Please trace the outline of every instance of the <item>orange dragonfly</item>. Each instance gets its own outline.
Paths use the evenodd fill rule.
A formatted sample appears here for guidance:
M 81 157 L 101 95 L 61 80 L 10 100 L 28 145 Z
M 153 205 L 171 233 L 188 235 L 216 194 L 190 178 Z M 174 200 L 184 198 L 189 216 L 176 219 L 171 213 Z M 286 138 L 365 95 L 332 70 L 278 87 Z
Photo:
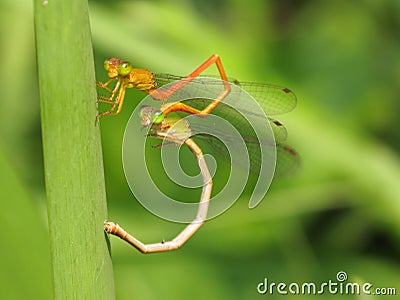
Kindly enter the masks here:
M 124 102 L 126 89 L 133 88 L 146 92 L 155 100 L 162 100 L 161 110 L 166 118 L 170 112 L 180 111 L 204 117 L 215 110 L 217 114 L 230 121 L 237 119 L 235 111 L 226 106 L 220 104 L 231 91 L 231 85 L 238 86 L 256 99 L 267 115 L 276 140 L 278 160 L 277 171 L 282 170 L 282 174 L 290 173 L 299 163 L 299 157 L 296 151 L 289 146 L 282 143 L 287 137 L 286 129 L 281 122 L 268 117 L 272 115 L 281 114 L 291 111 L 297 104 L 297 99 L 294 93 L 288 88 L 276 85 L 262 83 L 242 82 L 227 77 L 219 55 L 213 54 L 195 70 L 187 76 L 180 76 L 168 74 L 155 74 L 145 69 L 135 68 L 128 61 L 112 58 L 105 60 L 104 67 L 108 74 L 109 80 L 103 83 L 97 82 L 98 86 L 108 92 L 110 96 L 99 96 L 98 102 L 110 104 L 110 109 L 97 115 L 95 119 L 105 116 L 117 115 L 121 112 Z M 212 102 L 200 99 L 194 99 L 189 101 L 165 103 L 172 95 L 191 83 L 198 84 L 206 88 L 210 81 L 200 75 L 214 63 L 217 67 L 223 86 L 223 91 Z M 215 84 L 221 84 L 221 81 L 214 80 Z M 116 82 L 113 88 L 108 87 L 114 82 Z M 165 90 L 161 87 L 171 84 Z M 236 101 L 241 101 L 239 94 Z M 258 114 L 252 110 L 251 114 Z M 249 145 L 255 144 L 249 141 Z
M 122 109 L 125 97 L 126 88 L 134 88 L 148 93 L 153 99 L 158 100 L 167 101 L 171 95 L 189 83 L 198 81 L 201 84 L 201 78 L 195 79 L 205 70 L 212 65 L 215 64 L 218 70 L 220 79 L 224 82 L 224 91 L 216 99 L 201 110 L 180 102 L 176 102 L 170 105 L 166 106 L 163 110 L 165 116 L 174 111 L 181 111 L 202 116 L 209 114 L 230 92 L 230 83 L 237 85 L 244 89 L 258 101 L 263 108 L 267 115 L 272 115 L 284 113 L 290 111 L 296 106 L 297 100 L 295 95 L 289 88 L 269 84 L 242 82 L 228 78 L 224 69 L 220 57 L 216 54 L 214 54 L 187 76 L 179 76 L 167 74 L 155 74 L 145 69 L 135 68 L 127 61 L 116 58 L 109 58 L 104 63 L 104 67 L 108 74 L 109 80 L 103 83 L 97 82 L 98 86 L 106 90 L 111 95 L 107 96 L 99 96 L 98 102 L 110 104 L 111 108 L 105 112 L 97 114 L 96 118 L 98 119 L 103 116 L 114 115 L 118 115 Z M 164 90 L 159 89 L 159 87 L 177 80 L 175 84 Z M 111 89 L 109 85 L 116 80 L 115 86 Z

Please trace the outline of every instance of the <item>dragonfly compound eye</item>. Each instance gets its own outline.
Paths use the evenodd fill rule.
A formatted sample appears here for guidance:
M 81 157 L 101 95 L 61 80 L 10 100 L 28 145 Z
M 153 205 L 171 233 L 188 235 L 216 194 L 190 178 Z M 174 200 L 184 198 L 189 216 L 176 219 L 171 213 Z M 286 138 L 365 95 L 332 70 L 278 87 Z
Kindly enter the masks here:
M 132 68 L 131 64 L 127 62 L 124 62 L 119 65 L 118 70 L 120 75 L 125 76 L 129 74 L 131 72 Z
M 103 64 L 105 70 L 108 71 L 109 69 L 109 59 L 106 59 Z
M 159 111 L 154 112 L 153 115 L 153 124 L 161 124 L 164 120 L 164 116 L 163 112 L 159 110 Z

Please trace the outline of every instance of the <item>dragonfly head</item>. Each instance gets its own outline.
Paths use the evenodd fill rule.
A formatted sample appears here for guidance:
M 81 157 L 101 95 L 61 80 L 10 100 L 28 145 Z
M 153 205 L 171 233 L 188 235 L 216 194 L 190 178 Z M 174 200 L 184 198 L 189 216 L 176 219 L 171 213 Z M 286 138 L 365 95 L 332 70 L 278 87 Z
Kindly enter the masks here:
M 152 125 L 157 125 L 161 124 L 164 120 L 164 115 L 162 111 L 153 107 L 148 106 L 144 105 L 146 106 L 142 106 L 141 111 L 140 109 L 141 124 L 145 127 Z
M 115 78 L 119 76 L 126 76 L 130 73 L 132 69 L 132 65 L 127 61 L 122 60 L 115 58 L 110 58 L 104 61 L 104 68 L 108 73 L 109 78 Z

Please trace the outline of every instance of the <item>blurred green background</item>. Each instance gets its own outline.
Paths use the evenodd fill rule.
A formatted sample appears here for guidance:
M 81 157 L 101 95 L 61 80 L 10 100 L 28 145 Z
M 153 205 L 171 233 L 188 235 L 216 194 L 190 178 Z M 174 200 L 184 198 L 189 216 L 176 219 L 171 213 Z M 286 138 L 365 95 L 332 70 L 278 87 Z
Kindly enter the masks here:
M 221 56 L 228 75 L 242 80 L 273 83 L 290 87 L 299 98 L 296 110 L 278 118 L 289 130 L 289 142 L 302 156 L 302 168 L 291 177 L 274 181 L 266 198 L 255 210 L 248 210 L 245 196 L 224 214 L 208 222 L 180 251 L 144 256 L 115 238 L 111 237 L 117 299 L 255 299 L 259 298 L 280 299 L 283 295 L 258 295 L 256 287 L 265 277 L 274 282 L 325 282 L 336 279 L 336 272 L 346 271 L 350 282 L 370 282 L 375 287 L 395 287 L 400 294 L 400 129 L 398 118 L 400 111 L 400 1 L 355 1 L 243 1 L 235 0 L 213 1 L 89 1 L 97 79 L 103 81 L 107 78 L 101 64 L 106 57 L 115 56 L 130 60 L 135 66 L 166 73 L 187 74 L 215 52 Z M 35 56 L 32 3 L 27 0 L 0 2 L 1 29 L 0 34 L 1 48 L 0 154 L 2 203 L 0 222 L 2 228 L 0 294 L 2 299 L 48 299 L 52 298 L 40 125 L 40 113 Z M 134 199 L 124 177 L 121 159 L 121 147 L 125 125 L 135 106 L 145 95 L 141 92 L 129 90 L 122 115 L 114 118 L 104 118 L 101 123 L 110 219 L 116 220 L 145 243 L 173 237 L 183 226 L 162 220 L 149 213 Z M 325 295 L 318 298 L 364 299 L 364 296 Z M 374 295 L 367 299 L 395 298 Z M 310 299 L 299 295 L 296 299 Z

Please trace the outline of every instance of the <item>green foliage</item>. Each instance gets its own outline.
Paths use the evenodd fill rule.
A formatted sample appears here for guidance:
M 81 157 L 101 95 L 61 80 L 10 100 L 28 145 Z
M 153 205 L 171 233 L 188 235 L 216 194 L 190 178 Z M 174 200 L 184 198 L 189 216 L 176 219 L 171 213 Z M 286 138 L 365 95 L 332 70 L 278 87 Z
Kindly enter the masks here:
M 105 196 L 105 189 L 99 128 L 95 126 L 96 107 L 95 81 L 87 1 L 83 0 L 76 0 L 65 2 L 35 2 L 35 26 L 41 108 L 41 115 L 43 146 L 50 245 L 52 259 L 54 299 L 109 299 L 114 297 L 114 293 L 111 262 L 102 225 L 107 216 Z

